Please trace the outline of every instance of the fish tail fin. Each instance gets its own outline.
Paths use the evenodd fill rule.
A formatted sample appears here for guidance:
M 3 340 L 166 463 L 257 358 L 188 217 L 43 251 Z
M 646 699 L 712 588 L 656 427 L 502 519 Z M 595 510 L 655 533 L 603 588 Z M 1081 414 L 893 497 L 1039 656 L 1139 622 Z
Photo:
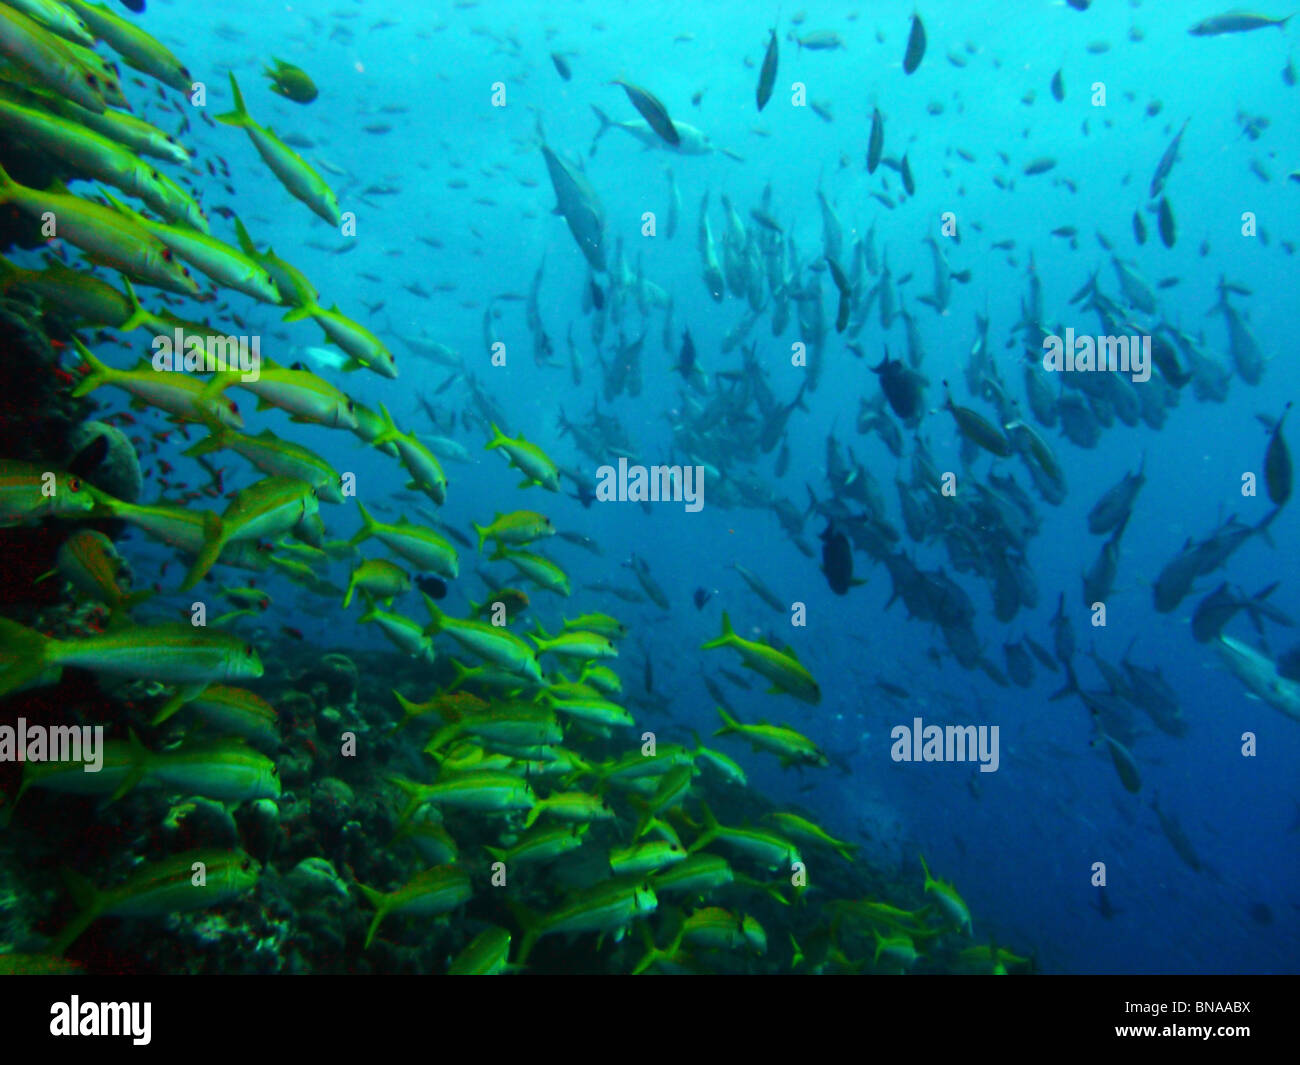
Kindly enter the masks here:
M 454 679 L 451 684 L 447 686 L 446 691 L 449 693 L 456 691 L 469 677 L 471 673 L 471 669 L 457 660 L 453 659 L 451 664 L 454 672 Z
M 1252 601 L 1258 602 L 1268 598 L 1279 585 L 1281 581 L 1274 581 L 1273 583 L 1262 589 L 1251 597 Z
M 362 589 L 361 594 L 365 604 L 365 611 L 358 622 L 372 622 L 378 620 L 379 612 L 376 602 L 375 596 L 368 590 Z
M 1275 548 L 1276 546 L 1268 530 L 1270 525 L 1280 512 L 1281 506 L 1276 506 L 1254 527 L 1256 533 L 1260 535 L 1269 546 Z
M 107 383 L 110 377 L 112 370 L 94 356 L 80 339 L 74 335 L 73 342 L 85 364 L 90 368 L 91 372 L 79 382 L 72 392 L 72 398 L 79 398 Z
M 403 712 L 403 720 L 399 723 L 398 728 L 404 727 L 412 720 L 421 715 L 422 709 L 420 705 L 414 703 L 405 697 L 401 692 L 394 689 L 393 692 Z M 435 709 L 439 716 L 447 717 Z
M 224 449 L 228 444 L 229 434 L 227 428 L 214 420 L 214 424 L 209 426 L 209 434 L 181 452 L 188 457 L 196 457 L 209 454 L 215 451 Z
M 305 303 L 294 307 L 290 310 L 282 317 L 281 321 L 288 323 L 292 323 L 304 320 L 311 316 L 314 305 L 309 303 Z
M 519 903 L 507 902 L 507 906 L 525 933 L 515 965 L 523 965 L 540 935 L 542 931 L 542 920 L 534 911 Z
M 375 914 L 369 927 L 363 949 L 368 950 L 371 945 L 379 927 L 387 912 L 385 905 L 385 897 L 383 893 L 358 882 L 356 885 L 369 904 L 375 908 Z
M 145 777 L 152 755 L 142 742 L 134 729 L 128 729 L 128 741 L 131 758 L 131 770 L 107 801 L 110 803 L 115 802 L 133 790 Z
M 383 426 L 369 444 L 373 447 L 380 448 L 402 435 L 401 431 L 392 417 L 385 404 L 381 402 L 379 406 L 381 419 Z
M 438 607 L 434 601 L 427 593 L 421 592 L 423 598 L 431 619 L 429 626 L 424 630 L 425 634 L 432 634 L 441 631 L 446 620 L 446 616 Z
M 19 187 L 18 183 L 11 178 L 2 166 L 0 166 L 0 203 L 7 202 L 11 199 L 14 193 Z
M 122 275 L 125 293 L 131 308 L 131 312 L 126 320 L 117 327 L 118 332 L 129 333 L 143 326 L 150 325 L 154 317 L 141 304 L 130 280 L 126 275 Z
M 608 129 L 615 124 L 602 109 L 594 104 L 590 104 L 591 107 L 599 122 L 599 126 L 593 137 L 589 151 L 589 156 L 594 156 L 597 144 L 600 139 Z
M 102 904 L 102 896 L 91 881 L 70 869 L 62 868 L 61 873 L 64 884 L 80 912 L 63 930 L 50 946 L 48 953 L 54 956 L 61 956 L 95 919 Z
M 716 639 L 706 642 L 701 649 L 711 649 L 728 645 L 734 636 L 734 631 L 729 619 L 728 613 L 724 610 L 722 617 L 722 633 Z
M 1049 697 L 1049 701 L 1056 701 L 1065 697 L 1071 694 L 1080 692 L 1077 676 L 1074 672 L 1071 662 L 1067 660 L 1064 664 L 1067 676 L 1067 680 L 1064 685 Z
M 204 516 L 204 542 L 189 570 L 184 581 L 178 590 L 183 592 L 191 589 L 207 574 L 223 550 L 226 542 L 225 533 L 220 516 L 210 510 Z
M 358 500 L 358 509 L 364 526 L 347 542 L 351 545 L 355 546 L 375 535 L 374 530 L 377 523 Z
M 478 535 L 478 552 L 481 553 L 486 539 L 489 534 L 489 528 L 482 526 L 475 522 L 471 524 Z
M 724 726 L 713 733 L 714 736 L 730 734 L 740 731 L 740 723 L 726 711 L 723 707 L 719 706 L 717 710 L 723 721 Z
M 703 823 L 703 830 L 687 849 L 688 855 L 702 849 L 715 839 L 721 827 L 719 823 L 705 801 L 701 800 L 700 804 Z
M 256 258 L 259 254 L 248 232 L 240 219 L 236 216 L 232 215 L 232 219 L 236 232 L 238 244 L 242 251 L 251 258 Z
M 40 675 L 48 664 L 51 640 L 37 631 L 7 619 L 0 618 L 0 697 L 22 687 Z
M 223 124 L 246 127 L 252 124 L 252 119 L 246 108 L 242 94 L 233 71 L 228 73 L 234 100 L 234 110 L 215 116 L 216 121 Z

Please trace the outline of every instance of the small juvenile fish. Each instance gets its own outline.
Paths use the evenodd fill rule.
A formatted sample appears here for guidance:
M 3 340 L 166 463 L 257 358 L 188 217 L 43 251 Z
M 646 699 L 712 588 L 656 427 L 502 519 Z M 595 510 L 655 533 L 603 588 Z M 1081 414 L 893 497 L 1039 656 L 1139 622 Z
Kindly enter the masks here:
M 1167 148 L 1158 164 L 1149 189 L 1149 196 L 1153 199 L 1159 194 L 1168 175 L 1176 160 L 1180 142 L 1190 120 L 1188 118 L 1183 124 Z
M 836 50 L 846 47 L 837 33 L 833 31 L 815 31 L 800 38 L 794 38 L 801 49 L 806 48 L 812 51 L 827 50 Z
M 294 102 L 306 104 L 316 99 L 318 91 L 311 78 L 301 68 L 273 57 L 274 68 L 264 68 L 263 72 L 271 81 L 271 91 Z

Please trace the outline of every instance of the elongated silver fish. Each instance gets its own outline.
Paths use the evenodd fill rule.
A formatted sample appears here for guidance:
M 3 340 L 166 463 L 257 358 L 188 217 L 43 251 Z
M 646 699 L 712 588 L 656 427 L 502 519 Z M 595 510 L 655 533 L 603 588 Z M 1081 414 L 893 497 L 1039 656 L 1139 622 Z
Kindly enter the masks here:
M 1251 13 L 1234 11 L 1203 20 L 1189 29 L 1189 34 L 1196 36 L 1213 36 L 1231 33 L 1244 32 L 1272 26 L 1283 29 L 1294 14 L 1279 18 Z
M 603 242 L 605 227 L 605 218 L 602 204 L 584 174 L 568 165 L 541 139 L 540 149 L 544 157 L 557 201 L 553 212 L 564 217 L 576 242 L 593 269 L 602 272 L 606 270 Z

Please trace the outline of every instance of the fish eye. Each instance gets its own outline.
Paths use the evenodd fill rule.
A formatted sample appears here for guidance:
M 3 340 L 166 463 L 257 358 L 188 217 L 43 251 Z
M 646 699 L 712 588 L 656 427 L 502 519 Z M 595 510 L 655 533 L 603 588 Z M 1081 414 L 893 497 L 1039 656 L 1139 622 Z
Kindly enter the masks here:
M 80 479 L 76 477 L 70 477 L 68 480 L 68 487 L 71 492 L 75 493 L 79 491 L 81 487 Z
M 164 248 L 162 256 L 166 261 L 170 262 L 174 259 L 170 248 Z
M 252 862 L 251 858 L 245 858 L 241 863 L 240 869 L 247 870 L 251 868 Z
M 250 643 L 245 645 L 244 649 L 244 653 L 250 658 L 255 656 L 255 650 L 252 644 Z
M 354 404 L 350 399 L 347 403 L 347 410 L 351 413 L 354 409 Z

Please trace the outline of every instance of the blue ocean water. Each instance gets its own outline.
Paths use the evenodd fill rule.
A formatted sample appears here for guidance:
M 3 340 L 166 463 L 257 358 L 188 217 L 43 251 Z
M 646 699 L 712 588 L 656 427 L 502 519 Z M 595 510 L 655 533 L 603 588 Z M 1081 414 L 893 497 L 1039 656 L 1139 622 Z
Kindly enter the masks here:
M 1277 418 L 1300 384 L 1287 352 L 1296 291 L 1297 90 L 1282 76 L 1296 50 L 1295 28 L 1193 37 L 1188 27 L 1215 12 L 1200 4 L 929 3 L 919 8 L 929 43 L 916 73 L 901 69 L 914 4 L 804 3 L 798 13 L 744 3 L 381 3 L 188 5 L 151 0 L 139 23 L 176 51 L 207 90 L 206 113 L 227 111 L 232 71 L 256 119 L 290 136 L 355 216 L 355 237 L 343 237 L 286 194 L 239 132 L 194 118 L 184 139 L 201 167 L 223 160 L 230 178 L 195 177 L 215 233 L 234 241 L 214 205 L 229 205 L 258 240 L 304 270 L 323 297 L 374 331 L 398 358 L 399 380 L 327 370 L 309 361 L 320 332 L 238 295 L 222 296 L 277 363 L 303 362 L 418 435 L 434 433 L 419 398 L 432 402 L 472 461 L 445 462 L 449 498 L 437 517 L 466 533 L 500 513 L 528 506 L 603 547 L 599 558 L 555 540 L 545 546 L 571 577 L 571 600 L 529 592 L 546 631 L 584 609 L 613 612 L 632 630 L 618 665 L 626 688 L 661 700 L 637 722 L 683 737 L 718 726 L 701 674 L 740 668 L 731 652 L 700 650 L 720 629 L 723 608 L 742 635 L 788 643 L 821 686 L 820 705 L 727 687 L 742 719 L 789 723 L 836 756 L 833 769 L 793 771 L 735 745 L 756 793 L 807 809 L 830 834 L 860 843 L 869 864 L 922 882 L 917 855 L 960 890 L 974 917 L 975 941 L 1008 945 L 1050 973 L 1295 973 L 1300 952 L 1300 723 L 1249 694 L 1187 624 L 1197 602 L 1224 580 L 1250 594 L 1280 580 L 1268 603 L 1300 617 L 1292 566 L 1296 516 L 1285 506 L 1262 537 L 1253 537 L 1168 614 L 1154 611 L 1151 585 L 1169 559 L 1233 515 L 1254 526 L 1273 509 L 1261 484 L 1268 434 L 1255 415 Z M 1080 647 L 1073 664 L 1085 689 L 1104 686 L 1087 653 L 1159 668 L 1179 699 L 1187 734 L 1173 738 L 1137 713 L 1140 792 L 1125 791 L 1083 704 L 1040 668 L 1031 688 L 1005 687 L 949 655 L 939 627 L 907 616 L 884 566 L 855 549 L 856 587 L 837 597 L 820 570 L 822 515 L 805 518 L 812 557 L 798 550 L 768 505 L 727 505 L 726 482 L 760 483 L 804 512 L 811 492 L 826 501 L 828 435 L 879 482 L 889 522 L 902 529 L 894 477 L 910 477 L 913 430 L 901 460 L 857 426 L 860 403 L 880 392 L 870 368 L 909 349 L 902 317 L 883 329 L 867 276 L 855 294 L 855 339 L 837 333 L 818 190 L 835 206 L 847 261 L 868 231 L 924 341 L 925 410 L 918 427 L 940 471 L 956 472 L 959 497 L 993 470 L 1034 491 L 1019 457 L 966 462 L 943 393 L 995 420 L 995 408 L 964 385 L 978 315 L 986 315 L 992 368 L 1023 409 L 1024 305 L 1040 284 L 1044 327 L 1098 333 L 1097 316 L 1068 301 L 1091 277 L 1116 301 L 1120 286 L 1098 234 L 1155 289 L 1159 310 L 1136 321 L 1181 329 L 1208 356 L 1232 366 L 1217 284 L 1225 277 L 1251 295 L 1230 295 L 1269 361 L 1256 387 L 1234 374 L 1225 402 L 1200 401 L 1184 387 L 1161 429 L 1115 422 L 1089 450 L 1040 425 L 1069 486 L 1060 506 L 1033 500 L 1041 525 L 1024 552 L 1040 595 L 1006 624 L 995 619 L 988 581 L 957 570 L 941 538 L 897 544 L 921 569 L 945 568 L 975 603 L 974 631 L 990 662 L 1023 633 L 1051 648 L 1051 618 L 1061 591 Z M 822 377 L 788 423 L 789 468 L 778 478 L 774 453 L 734 460 L 720 432 L 716 453 L 692 459 L 675 433 L 702 405 L 677 371 L 684 328 L 717 395 L 741 376 L 748 345 L 778 401 L 790 403 L 810 372 L 790 360 L 800 315 L 773 336 L 771 290 L 748 337 L 724 353 L 724 339 L 751 311 L 742 295 L 713 300 L 704 282 L 696 228 L 704 195 L 720 250 L 728 224 L 723 195 L 752 233 L 756 206 L 781 224 L 802 284 L 821 283 Z M 520 433 L 594 488 L 599 464 L 558 427 L 598 409 L 618 419 L 640 462 L 709 461 L 702 506 L 579 501 L 529 488 L 493 453 L 468 390 L 470 376 Z M 622 287 L 622 319 L 593 340 L 594 313 L 582 308 L 591 270 L 556 206 L 537 136 L 539 120 L 547 143 L 583 173 L 604 206 L 604 249 L 625 273 L 594 276 L 607 301 Z M 398 464 L 349 436 L 268 413 L 255 421 L 242 401 L 252 431 L 270 426 L 356 475 L 359 501 L 407 511 Z M 358 662 L 391 648 L 376 628 L 275 576 L 264 577 L 280 625 Z M 1087 532 L 1087 513 L 1103 492 L 1143 462 L 1146 478 L 1125 532 L 1105 626 L 1093 626 L 1079 584 L 1105 539 Z M 914 720 L 999 726 L 1000 767 L 893 761 L 890 731 Z M 592 105 L 620 123 L 639 119 L 616 78 L 642 86 L 721 151 L 691 157 L 601 126 Z M 643 337 L 641 393 L 603 399 L 601 360 L 615 360 L 620 337 Z M 952 211 L 960 239 L 943 245 L 952 272 L 970 271 L 942 313 L 925 304 L 943 214 Z M 272 96 L 259 72 L 272 55 L 305 68 L 321 93 L 306 107 Z M 1147 185 L 1184 120 L 1188 126 L 1163 191 L 1178 220 L 1174 246 L 1162 243 Z M 671 605 L 628 604 L 582 586 L 604 581 L 636 589 L 629 558 L 643 559 Z M 909 197 L 893 167 L 864 168 L 873 108 L 883 114 L 887 162 L 906 156 L 916 186 Z M 469 549 L 441 609 L 462 617 L 486 592 Z M 763 605 L 730 567 L 737 562 L 807 614 L 803 626 Z M 774 17 L 781 55 L 771 102 L 758 114 L 753 93 Z M 540 266 L 538 308 L 556 365 L 537 365 L 525 300 Z M 1180 859 L 1151 805 L 1155 796 L 1192 842 L 1200 870 Z M 672 333 L 664 346 L 664 307 L 637 308 L 636 274 L 671 296 Z M 169 555 L 135 536 L 125 550 L 143 580 Z M 464 357 L 461 370 L 416 355 L 401 338 L 445 344 Z M 358 528 L 351 503 L 322 511 L 331 539 Z M 1300 636 L 1266 620 L 1269 653 L 1279 656 Z M 1099 912 L 1094 863 L 1104 863 L 1112 915 Z M 680 220 L 668 238 L 669 168 L 680 195 Z M 843 46 L 813 50 L 791 38 L 837 33 Z M 1243 613 L 1226 630 L 1247 643 L 1257 638 Z M 489 338 L 505 343 L 505 366 L 492 365 Z M 398 601 L 407 616 L 424 617 L 415 595 Z M 1261 478 L 1258 495 L 1242 496 L 1245 472 Z M 1132 236 L 1135 211 L 1150 231 L 1143 245 Z M 1029 176 L 1024 165 L 1047 157 L 1055 167 Z M 561 53 L 573 76 L 564 80 L 549 55 Z M 882 678 L 908 692 L 893 699 L 876 684 Z

